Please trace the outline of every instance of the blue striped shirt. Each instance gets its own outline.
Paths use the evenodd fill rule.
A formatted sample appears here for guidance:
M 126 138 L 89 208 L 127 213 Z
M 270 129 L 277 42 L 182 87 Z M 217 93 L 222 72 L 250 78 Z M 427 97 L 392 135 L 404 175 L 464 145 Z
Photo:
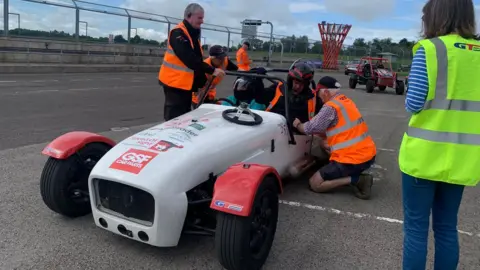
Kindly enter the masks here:
M 408 79 L 408 91 L 406 95 L 405 103 L 405 107 L 407 111 L 413 113 L 417 113 L 421 111 L 425 103 L 428 92 L 429 85 L 427 72 L 425 51 L 423 47 L 420 47 L 417 51 L 413 58 L 410 73 Z

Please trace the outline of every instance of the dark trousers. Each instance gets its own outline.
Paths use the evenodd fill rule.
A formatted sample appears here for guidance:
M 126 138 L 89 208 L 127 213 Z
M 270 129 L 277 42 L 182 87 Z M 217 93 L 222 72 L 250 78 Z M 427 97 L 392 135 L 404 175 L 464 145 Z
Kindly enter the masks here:
M 164 93 L 165 97 L 164 112 L 164 121 L 168 121 L 191 111 L 192 105 L 192 91 L 187 91 L 180 89 L 173 88 L 163 85 Z

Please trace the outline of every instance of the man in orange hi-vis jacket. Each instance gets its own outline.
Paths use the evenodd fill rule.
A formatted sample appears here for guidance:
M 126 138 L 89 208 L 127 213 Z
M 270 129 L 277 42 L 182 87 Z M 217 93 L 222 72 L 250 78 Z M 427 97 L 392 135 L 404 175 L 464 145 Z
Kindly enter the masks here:
M 219 68 L 223 70 L 232 71 L 238 71 L 238 66 L 233 63 L 228 57 L 226 52 L 222 46 L 218 45 L 215 45 L 210 48 L 209 53 L 209 58 L 203 61 L 215 68 Z M 216 88 L 220 83 L 223 79 L 223 77 L 216 77 L 210 86 L 210 88 L 204 101 L 206 103 L 211 103 L 215 102 L 216 96 Z M 193 105 L 197 105 L 199 101 L 199 94 L 207 89 L 202 89 L 201 91 L 192 93 L 192 101 Z M 207 79 L 211 79 L 211 75 L 207 74 Z
M 240 71 L 249 71 L 250 69 L 251 60 L 249 58 L 248 53 L 247 51 L 250 46 L 250 43 L 246 41 L 241 45 L 243 46 L 239 49 L 238 50 L 236 54 L 237 65 Z
M 361 199 L 369 199 L 371 194 L 371 187 L 373 183 L 373 176 L 363 172 L 370 168 L 374 163 L 377 152 L 375 144 L 372 138 L 368 133 L 368 127 L 362 115 L 353 101 L 339 91 L 341 86 L 335 78 L 328 76 L 324 76 L 319 81 L 317 85 L 318 93 L 324 103 L 324 105 L 317 115 L 307 122 L 303 123 L 298 119 L 294 121 L 293 126 L 302 133 L 309 135 L 316 134 L 322 134 L 326 139 L 326 144 L 324 145 L 330 153 L 330 163 L 323 167 L 310 178 L 310 186 L 313 191 L 318 192 L 326 192 L 338 187 L 350 184 L 353 189 L 355 196 Z

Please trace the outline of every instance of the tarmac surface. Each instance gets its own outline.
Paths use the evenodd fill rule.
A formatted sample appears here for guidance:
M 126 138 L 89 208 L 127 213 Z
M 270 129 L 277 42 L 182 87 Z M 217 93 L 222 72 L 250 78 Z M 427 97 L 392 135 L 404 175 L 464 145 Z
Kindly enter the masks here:
M 213 237 L 184 236 L 177 248 L 156 248 L 114 235 L 95 226 L 91 215 L 73 220 L 64 218 L 50 211 L 42 202 L 39 190 L 39 178 L 46 158 L 39 153 L 49 141 L 66 132 L 76 130 L 99 132 L 118 141 L 145 128 L 163 121 L 163 92 L 154 73 L 101 74 L 9 75 L 0 77 L 0 163 L 0 236 L 0 269 L 222 269 L 215 256 Z M 364 201 L 355 198 L 348 188 L 327 194 L 315 194 L 308 190 L 307 179 L 290 184 L 281 197 L 280 215 L 275 241 L 264 269 L 401 269 L 402 254 L 403 220 L 400 179 L 397 157 L 401 138 L 410 117 L 404 110 L 404 96 L 395 95 L 393 89 L 383 92 L 366 93 L 363 85 L 354 90 L 348 89 L 347 75 L 334 74 L 344 86 L 344 92 L 355 101 L 363 114 L 378 148 L 377 162 L 372 170 L 375 177 L 372 200 Z M 466 189 L 459 216 L 461 255 L 459 269 L 480 269 L 480 191 L 478 187 Z M 219 89 L 218 96 L 231 95 L 232 78 L 227 78 Z M 428 269 L 432 269 L 433 248 L 431 240 Z M 128 129 L 110 131 L 118 127 Z

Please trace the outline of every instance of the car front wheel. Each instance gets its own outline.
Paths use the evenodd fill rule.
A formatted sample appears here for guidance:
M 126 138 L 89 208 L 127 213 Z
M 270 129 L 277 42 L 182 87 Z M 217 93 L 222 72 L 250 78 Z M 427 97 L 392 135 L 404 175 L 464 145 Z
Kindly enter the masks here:
M 217 216 L 217 226 L 216 230 L 215 241 L 217 256 L 222 266 L 229 270 L 257 270 L 262 268 L 269 254 L 274 238 L 277 226 L 279 205 L 278 198 L 278 188 L 275 177 L 271 176 L 267 176 L 260 185 L 255 196 L 250 215 L 246 217 L 238 216 L 222 212 L 219 212 Z
M 61 160 L 50 157 L 45 164 L 40 180 L 40 190 L 43 201 L 47 206 L 51 210 L 62 215 L 73 218 L 86 215 L 91 212 L 88 184 L 88 178 L 92 169 L 104 154 L 112 148 L 102 143 L 90 143 L 76 153 L 64 160 Z

